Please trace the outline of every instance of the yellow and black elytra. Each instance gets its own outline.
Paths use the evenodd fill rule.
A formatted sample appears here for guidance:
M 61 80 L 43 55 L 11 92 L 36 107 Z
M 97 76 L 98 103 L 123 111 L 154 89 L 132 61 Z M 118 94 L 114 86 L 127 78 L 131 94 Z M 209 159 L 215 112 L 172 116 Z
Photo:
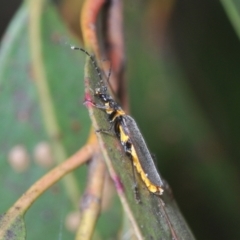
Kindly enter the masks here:
M 81 48 L 75 47 L 70 47 L 73 49 L 80 50 L 89 56 L 96 71 L 99 77 L 100 81 L 99 87 L 95 89 L 94 95 L 104 104 L 102 105 L 91 102 L 92 105 L 106 112 L 108 119 L 111 124 L 111 128 L 106 130 L 101 129 L 97 132 L 108 132 L 113 129 L 117 137 L 120 141 L 126 154 L 132 161 L 137 171 L 140 175 L 142 180 L 146 186 L 149 191 L 160 196 L 163 192 L 163 183 L 159 174 L 155 166 L 154 162 L 140 131 L 134 119 L 126 114 L 122 109 L 107 92 L 107 88 L 104 83 L 101 73 L 93 57 L 85 50 Z
M 140 131 L 135 121 L 131 116 L 125 115 L 122 120 L 121 125 L 119 126 L 121 142 L 125 142 L 124 147 L 125 152 L 129 152 L 134 165 L 135 166 L 143 181 L 147 187 L 149 191 L 160 196 L 163 192 L 163 183 L 159 174 L 155 166 L 154 162 Z

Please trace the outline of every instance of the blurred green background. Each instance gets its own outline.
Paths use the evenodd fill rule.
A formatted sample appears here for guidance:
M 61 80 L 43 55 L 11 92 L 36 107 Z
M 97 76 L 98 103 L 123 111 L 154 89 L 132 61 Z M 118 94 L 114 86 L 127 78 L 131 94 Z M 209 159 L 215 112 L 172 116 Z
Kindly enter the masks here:
M 185 217 L 197 239 L 240 239 L 239 227 L 240 219 L 240 146 L 240 109 L 239 105 L 240 99 L 240 45 L 235 23 L 233 28 L 231 11 L 222 3 L 227 2 L 233 6 L 236 12 L 240 11 L 240 1 L 215 1 L 199 0 L 195 1 L 187 0 L 179 1 L 153 0 L 151 1 L 125 1 L 124 12 L 124 29 L 126 49 L 126 67 L 131 113 L 136 120 L 151 150 L 157 157 L 158 169 L 171 186 L 175 197 Z M 83 94 L 83 87 L 82 78 L 83 74 L 84 56 L 77 60 L 75 55 L 71 55 L 71 61 L 66 59 L 69 51 L 64 47 L 58 46 L 52 41 L 50 47 L 45 43 L 55 65 L 47 64 L 52 69 L 61 69 L 62 80 L 56 79 L 52 86 L 56 100 L 56 105 L 60 110 L 62 101 L 67 104 L 58 113 L 58 119 L 62 124 L 64 133 L 68 136 L 65 143 L 68 154 L 72 154 L 85 140 L 90 123 L 87 117 L 87 113 L 81 105 Z M 4 174 L 9 164 L 1 162 L 1 183 L 4 185 L 0 191 L 1 198 L 7 204 L 0 204 L 1 213 L 9 207 L 29 184 L 28 179 L 36 179 L 43 174 L 43 170 L 36 168 L 28 173 L 32 178 L 21 175 L 12 174 L 10 180 Z M 14 1 L 9 2 L 5 1 L 4 6 L 0 8 L 1 16 L 5 17 L 6 21 L 1 21 L 1 35 L 20 2 Z M 66 205 L 61 211 L 60 220 L 56 222 L 56 234 L 63 234 L 63 215 L 71 208 L 65 196 L 59 190 L 48 194 L 58 194 L 59 206 Z M 70 133 L 64 118 L 82 122 L 80 132 Z M 63 78 L 72 79 L 69 83 L 69 89 L 75 83 L 74 89 L 82 89 L 75 92 L 73 99 L 69 98 Z M 1 161 L 5 161 L 9 145 L 14 144 L 16 139 L 13 134 L 15 140 L 1 146 Z M 48 220 L 54 223 L 54 215 L 56 211 L 50 203 L 51 214 L 40 215 L 43 220 Z M 20 135 L 21 142 L 26 137 L 27 141 L 31 141 L 32 132 L 25 129 Z M 26 183 L 21 191 L 13 194 L 16 181 L 23 182 L 23 178 Z M 17 124 L 14 114 L 7 115 L 3 110 L 0 115 L 7 117 L 6 121 Z M 46 25 L 51 25 L 47 21 L 52 21 L 53 27 L 59 20 L 46 17 Z M 11 99 L 13 93 L 11 89 L 5 99 Z M 5 100 L 1 98 L 1 106 L 6 106 Z M 78 75 L 72 75 L 75 69 L 79 69 Z M 34 236 L 36 232 L 29 230 L 30 236 Z M 43 232 L 47 228 L 46 223 L 42 225 Z M 52 56 L 60 51 L 59 56 Z M 6 141 L 1 136 L 1 142 Z M 5 11 L 11 7 L 12 11 Z M 67 93 L 63 98 L 63 91 Z M 50 196 L 45 196 L 47 201 Z M 35 224 L 39 224 L 38 218 Z M 28 92 L 33 90 L 24 90 Z
M 153 1 L 149 3 L 135 4 L 136 9 L 128 7 L 126 13 L 131 25 L 126 19 L 126 38 L 129 79 L 129 91 L 131 111 L 138 123 L 152 151 L 157 155 L 160 172 L 170 184 L 177 201 L 192 229 L 197 239 L 239 239 L 240 235 L 238 229 L 240 221 L 239 155 L 240 131 L 239 127 L 240 117 L 240 70 L 239 66 L 240 54 L 240 46 L 238 38 L 221 3 L 217 1 L 189 1 Z M 136 26 L 140 26 L 140 31 Z

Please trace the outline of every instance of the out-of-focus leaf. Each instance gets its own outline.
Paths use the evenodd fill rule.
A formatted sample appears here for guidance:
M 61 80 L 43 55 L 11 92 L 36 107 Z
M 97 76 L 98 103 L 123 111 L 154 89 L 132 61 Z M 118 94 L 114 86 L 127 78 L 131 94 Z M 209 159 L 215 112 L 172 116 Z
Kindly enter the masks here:
M 47 170 L 34 163 L 36 147 L 43 142 L 50 144 L 49 137 L 45 130 L 43 116 L 39 104 L 39 98 L 36 86 L 29 46 L 29 32 L 28 28 L 29 10 L 27 6 L 23 5 L 12 22 L 2 43 L 0 57 L 0 87 L 1 91 L 0 100 L 0 108 L 2 116 L 1 120 L 0 149 L 0 180 L 2 184 L 0 195 L 0 212 L 5 212 L 27 189 L 31 185 L 44 174 Z M 84 99 L 83 66 L 84 53 L 70 50 L 70 45 L 75 42 L 69 35 L 58 15 L 54 6 L 46 2 L 41 16 L 39 25 L 41 29 L 40 38 L 36 44 L 41 44 L 41 55 L 48 86 L 58 126 L 61 132 L 59 139 L 68 157 L 79 149 L 86 141 L 90 125 L 89 117 L 86 108 L 82 104 Z M 72 204 L 66 191 L 66 185 L 56 184 L 36 201 L 26 214 L 26 223 L 27 239 L 42 239 L 46 237 L 50 239 L 58 238 L 73 239 L 73 233 L 66 229 L 65 221 L 68 213 L 76 209 Z M 97 238 L 107 239 L 117 235 L 118 229 L 121 223 L 120 208 L 113 204 L 103 211 L 97 224 Z M 16 173 L 8 164 L 8 154 L 14 146 L 19 146 L 24 149 L 30 162 L 29 168 L 21 173 Z M 79 189 L 83 190 L 86 179 L 86 168 L 84 167 L 72 173 Z M 112 221 L 115 223 L 114 227 L 108 228 Z
M 240 38 L 240 2 L 237 0 L 221 0 L 221 2 L 230 20 L 235 31 L 239 38 Z
M 34 80 L 34 76 L 32 72 L 32 64 L 29 50 L 28 17 L 28 8 L 24 3 L 9 27 L 1 46 L 0 61 L 0 87 L 1 91 L 0 98 L 1 125 L 0 144 L 1 151 L 0 160 L 0 180 L 2 184 L 0 196 L 0 212 L 5 212 L 18 198 L 27 188 L 46 172 L 46 169 L 39 166 L 34 162 L 36 147 L 41 143 L 49 140 L 44 127 L 38 101 L 38 94 Z M 59 44 L 59 39 L 64 38 L 70 39 L 69 35 L 64 26 L 57 15 L 55 8 L 51 5 L 47 5 L 41 21 L 42 35 L 41 43 L 43 47 L 43 57 L 49 86 L 62 136 L 63 145 L 68 155 L 73 153 L 82 146 L 86 139 L 90 124 L 86 109 L 82 104 L 84 98 L 83 79 L 83 72 L 81 66 L 83 55 L 79 54 L 74 54 L 69 47 Z M 65 220 L 67 213 L 74 208 L 69 200 L 64 187 L 60 184 L 56 184 L 52 189 L 44 194 L 32 207 L 28 212 L 26 216 L 27 239 L 42 239 L 45 232 L 50 240 L 56 238 L 61 235 L 68 239 L 73 237 L 72 233 L 65 228 Z M 30 162 L 29 168 L 25 171 L 21 173 L 17 173 L 9 166 L 8 159 L 9 152 L 17 145 L 21 145 L 25 151 Z M 79 184 L 79 188 L 84 186 L 85 173 L 85 169 L 81 169 L 76 172 L 76 180 Z

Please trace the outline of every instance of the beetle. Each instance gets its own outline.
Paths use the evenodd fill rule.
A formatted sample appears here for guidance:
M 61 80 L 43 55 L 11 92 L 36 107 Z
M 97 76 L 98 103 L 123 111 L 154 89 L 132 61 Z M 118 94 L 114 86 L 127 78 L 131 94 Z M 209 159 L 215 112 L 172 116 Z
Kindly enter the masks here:
M 125 113 L 121 107 L 111 96 L 108 92 L 106 85 L 105 85 L 102 77 L 101 72 L 94 59 L 87 51 L 81 48 L 72 46 L 71 48 L 76 50 L 80 50 L 90 57 L 92 63 L 99 77 L 99 85 L 94 92 L 94 96 L 98 98 L 102 104 L 98 104 L 91 101 L 90 99 L 86 101 L 90 103 L 95 107 L 102 110 L 107 114 L 110 125 L 110 129 L 100 129 L 96 132 L 110 132 L 112 129 L 119 140 L 122 146 L 125 153 L 131 160 L 138 173 L 139 173 L 142 180 L 149 191 L 157 195 L 162 195 L 164 189 L 164 185 L 162 180 L 157 170 L 152 157 L 150 153 L 143 137 L 134 119 Z

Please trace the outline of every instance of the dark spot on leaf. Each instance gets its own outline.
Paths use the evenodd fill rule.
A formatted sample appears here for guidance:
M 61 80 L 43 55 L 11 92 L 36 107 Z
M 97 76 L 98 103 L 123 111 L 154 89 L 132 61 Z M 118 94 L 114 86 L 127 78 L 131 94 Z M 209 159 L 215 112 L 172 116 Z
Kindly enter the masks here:
M 15 236 L 14 232 L 11 230 L 7 230 L 6 236 L 7 238 L 5 239 L 9 240 L 13 239 Z
M 59 33 L 60 32 L 53 32 L 51 35 L 51 41 L 54 43 L 64 43 L 64 39 L 63 38 Z
M 79 132 L 81 128 L 81 126 L 78 120 L 72 120 L 71 123 L 71 129 L 75 134 L 75 132 Z

